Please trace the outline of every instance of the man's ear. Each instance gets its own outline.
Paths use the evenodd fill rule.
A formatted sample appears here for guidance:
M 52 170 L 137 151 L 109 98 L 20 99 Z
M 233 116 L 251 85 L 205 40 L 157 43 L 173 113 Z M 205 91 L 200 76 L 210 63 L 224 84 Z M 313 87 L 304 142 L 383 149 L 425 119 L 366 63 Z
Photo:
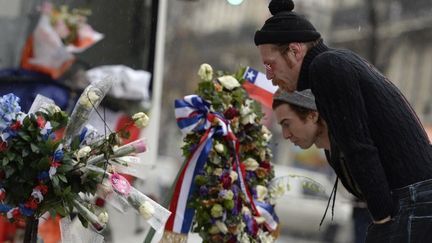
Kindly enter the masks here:
M 319 119 L 319 115 L 317 111 L 311 111 L 308 115 L 309 118 L 315 123 L 317 123 Z

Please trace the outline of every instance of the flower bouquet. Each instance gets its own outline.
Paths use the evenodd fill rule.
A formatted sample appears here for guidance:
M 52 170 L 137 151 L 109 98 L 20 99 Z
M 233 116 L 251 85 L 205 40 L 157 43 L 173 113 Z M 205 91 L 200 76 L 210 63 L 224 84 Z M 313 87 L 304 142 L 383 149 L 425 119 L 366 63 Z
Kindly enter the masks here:
M 120 175 L 113 169 L 117 159 L 143 152 L 147 149 L 143 139 L 121 146 L 119 137 L 124 133 L 100 134 L 85 125 L 90 112 L 93 112 L 111 86 L 111 79 L 107 78 L 89 86 L 79 99 L 70 117 L 52 103 L 45 103 L 36 107 L 32 106 L 32 111 L 26 114 L 21 111 L 19 104 L 19 98 L 12 94 L 7 94 L 0 98 L 0 212 L 11 221 L 26 221 L 25 242 L 35 242 L 37 233 L 38 219 L 47 212 L 52 216 L 59 215 L 64 218 L 72 213 L 77 213 L 80 220 L 84 226 L 90 226 L 98 232 L 103 230 L 108 220 L 108 215 L 103 207 L 97 204 L 97 198 L 107 198 L 113 195 L 125 198 L 124 202 L 139 213 L 154 227 L 161 227 L 170 213 L 152 200 L 131 186 L 126 179 Z M 143 113 L 134 116 L 135 125 L 142 127 L 148 122 L 148 117 Z M 120 166 L 127 166 L 127 162 L 123 162 Z
M 74 9 L 70 10 L 67 6 L 56 7 L 46 1 L 40 8 L 41 14 L 38 24 L 30 37 L 28 38 L 22 53 L 21 66 L 26 69 L 32 70 L 48 74 L 55 79 L 59 77 L 72 65 L 75 60 L 73 53 L 78 53 L 82 52 L 99 41 L 103 38 L 103 34 L 94 31 L 87 22 L 87 18 L 92 12 L 86 9 Z
M 244 69 L 239 70 L 235 75 L 227 75 L 221 72 L 214 75 L 211 66 L 203 63 L 198 73 L 201 81 L 195 95 L 186 96 L 183 100 L 175 100 L 177 122 L 185 136 L 182 151 L 186 160 L 174 184 L 172 197 L 170 201 L 170 209 L 173 213 L 169 219 L 165 228 L 164 242 L 185 242 L 187 233 L 191 230 L 199 234 L 204 242 L 273 242 L 277 236 L 278 220 L 274 212 L 274 203 L 268 190 L 268 185 L 274 177 L 273 167 L 271 161 L 272 156 L 269 146 L 271 134 L 267 128 L 260 123 L 263 116 L 260 105 L 248 97 L 247 93 L 241 86 Z

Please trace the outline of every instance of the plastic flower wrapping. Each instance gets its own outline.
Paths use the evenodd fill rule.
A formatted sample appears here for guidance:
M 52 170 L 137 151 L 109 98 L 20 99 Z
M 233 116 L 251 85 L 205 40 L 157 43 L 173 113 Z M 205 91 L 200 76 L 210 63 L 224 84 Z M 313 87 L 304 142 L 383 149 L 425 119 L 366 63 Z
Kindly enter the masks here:
M 19 103 L 19 98 L 12 93 L 0 97 L 0 210 L 10 221 L 24 220 L 28 222 L 36 220 L 48 212 L 52 216 L 58 215 L 65 217 L 73 213 L 78 213 L 78 217 L 84 226 L 90 226 L 98 232 L 102 231 L 109 219 L 107 212 L 98 201 L 119 202 L 126 207 L 130 207 L 136 210 L 152 226 L 158 230 L 162 229 L 165 222 L 170 212 L 130 185 L 126 179 L 116 172 L 122 168 L 127 167 L 128 163 L 126 158 L 146 151 L 145 139 L 140 139 L 128 144 L 121 145 L 120 140 L 121 133 L 112 132 L 108 134 L 98 133 L 91 126 L 87 125 L 89 114 L 95 110 L 111 86 L 112 78 L 106 78 L 88 86 L 79 99 L 70 117 L 53 103 L 38 96 L 28 114 L 22 112 Z M 140 113 L 132 119 L 142 128 L 148 121 L 148 117 L 144 113 Z
M 22 52 L 21 63 L 21 67 L 26 69 L 44 73 L 49 75 L 55 79 L 59 78 L 74 63 L 75 59 L 74 53 L 81 53 L 96 43 L 103 39 L 104 35 L 96 31 L 87 23 L 87 18 L 92 12 L 86 9 L 70 9 L 65 5 L 58 7 L 48 2 L 44 2 L 39 9 L 41 14 L 38 22 L 32 33 L 27 40 Z
M 228 75 L 221 72 L 214 74 L 211 65 L 203 64 L 198 73 L 200 80 L 196 94 L 187 96 L 175 103 L 177 123 L 185 135 L 182 149 L 185 162 L 175 183 L 171 200 L 170 209 L 173 213 L 166 225 L 164 238 L 165 242 L 185 242 L 185 236 L 190 229 L 198 233 L 204 242 L 273 242 L 277 236 L 278 220 L 274 212 L 274 201 L 268 189 L 270 181 L 275 177 L 271 160 L 272 156 L 269 144 L 271 133 L 261 122 L 263 115 L 260 104 L 249 98 L 242 86 L 244 69 L 239 70 L 235 75 Z

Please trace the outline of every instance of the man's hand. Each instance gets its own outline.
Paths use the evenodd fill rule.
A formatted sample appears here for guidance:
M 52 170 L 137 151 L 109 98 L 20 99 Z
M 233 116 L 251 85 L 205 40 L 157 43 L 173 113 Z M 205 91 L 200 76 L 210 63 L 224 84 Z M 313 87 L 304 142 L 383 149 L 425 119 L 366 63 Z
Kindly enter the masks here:
M 391 220 L 391 216 L 387 216 L 386 218 L 376 221 L 373 221 L 374 224 L 383 224 Z

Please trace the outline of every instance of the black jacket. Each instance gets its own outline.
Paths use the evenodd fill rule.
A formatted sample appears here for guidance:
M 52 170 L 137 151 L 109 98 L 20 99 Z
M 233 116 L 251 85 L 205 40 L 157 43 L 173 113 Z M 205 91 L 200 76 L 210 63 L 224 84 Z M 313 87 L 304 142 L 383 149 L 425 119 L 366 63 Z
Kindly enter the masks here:
M 343 155 L 347 171 L 355 182 L 374 219 L 378 220 L 390 215 L 394 207 L 391 197 L 391 190 L 409 185 L 416 182 L 432 178 L 432 149 L 426 133 L 416 115 L 400 91 L 385 77 L 371 65 L 352 51 L 337 49 L 330 49 L 321 42 L 316 46 L 308 51 L 303 61 L 298 83 L 298 90 L 311 89 L 315 96 L 317 108 L 321 116 L 327 123 L 330 136 Z M 333 168 L 341 168 L 340 160 L 334 160 L 337 165 Z M 339 177 L 343 177 L 340 170 L 335 170 Z M 347 189 L 353 192 L 353 187 Z

